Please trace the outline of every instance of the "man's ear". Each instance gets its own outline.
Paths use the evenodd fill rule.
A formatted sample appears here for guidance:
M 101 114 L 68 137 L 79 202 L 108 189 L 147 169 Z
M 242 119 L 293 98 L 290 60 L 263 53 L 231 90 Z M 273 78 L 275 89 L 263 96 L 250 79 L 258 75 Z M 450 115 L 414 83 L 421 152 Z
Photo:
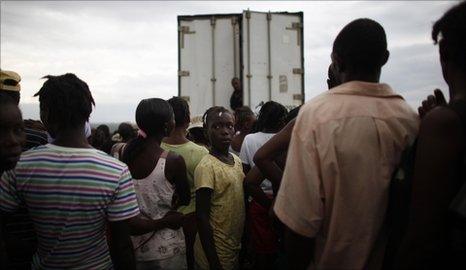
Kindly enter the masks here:
M 387 49 L 384 54 L 382 59 L 381 66 L 384 66 L 387 62 L 389 58 L 390 54 L 390 53 Z
M 331 57 L 334 68 L 334 70 L 338 73 L 333 75 L 338 76 L 338 74 L 340 74 L 346 71 L 346 65 L 344 62 L 337 53 L 333 52 L 332 51 Z

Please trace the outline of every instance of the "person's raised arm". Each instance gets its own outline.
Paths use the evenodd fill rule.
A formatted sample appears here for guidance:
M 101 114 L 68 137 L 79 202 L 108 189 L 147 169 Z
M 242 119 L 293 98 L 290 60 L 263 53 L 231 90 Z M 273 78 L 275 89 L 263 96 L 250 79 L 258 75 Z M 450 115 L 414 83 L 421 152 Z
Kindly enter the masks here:
M 452 170 L 459 159 L 464 145 L 460 118 L 450 109 L 443 107 L 437 107 L 425 116 L 421 123 L 418 141 L 412 186 L 412 193 L 409 222 L 405 237 L 395 259 L 395 269 L 411 269 L 428 263 L 429 259 L 436 256 L 436 251 L 442 244 L 442 237 L 447 228 L 447 210 L 453 194 L 455 184 L 452 180 Z
M 209 263 L 210 269 L 222 269 L 222 267 L 216 251 L 213 237 L 213 233 L 212 228 L 210 224 L 209 218 L 210 207 L 211 203 L 212 189 L 206 188 L 201 188 L 196 191 L 196 214 L 198 225 L 199 235 L 201 243 L 207 259 Z
M 190 201 L 191 197 L 189 184 L 187 178 L 187 174 L 186 165 L 183 157 L 170 152 L 167 157 L 166 169 L 165 173 L 168 180 L 175 185 L 176 199 L 174 209 L 178 208 L 178 206 L 183 205 L 188 205 Z
M 271 181 L 274 189 L 275 195 L 280 183 L 281 179 L 283 175 L 283 171 L 279 168 L 275 162 L 275 157 L 279 155 L 288 149 L 289 144 L 291 137 L 292 131 L 294 126 L 295 120 L 292 120 L 279 132 L 275 135 L 260 148 L 259 148 L 254 157 L 254 162 L 264 176 Z
M 260 185 L 263 181 L 265 178 L 264 177 L 256 166 L 254 166 L 248 173 L 245 178 L 244 181 L 244 187 L 247 193 L 258 203 L 262 206 L 267 209 L 269 209 L 272 204 L 272 200 L 266 195 L 260 186 Z

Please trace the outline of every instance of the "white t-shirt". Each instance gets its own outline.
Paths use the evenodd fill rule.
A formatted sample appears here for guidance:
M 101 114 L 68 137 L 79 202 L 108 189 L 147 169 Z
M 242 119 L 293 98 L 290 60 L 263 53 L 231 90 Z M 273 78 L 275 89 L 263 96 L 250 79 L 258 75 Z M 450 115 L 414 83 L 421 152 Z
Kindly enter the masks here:
M 241 147 L 240 156 L 242 163 L 249 165 L 251 168 L 255 165 L 253 160 L 254 156 L 258 149 L 264 145 L 269 139 L 275 135 L 275 133 L 270 133 L 258 132 L 256 133 L 250 134 L 246 136 Z M 271 182 L 266 178 L 261 185 L 262 190 L 267 194 L 273 194 Z

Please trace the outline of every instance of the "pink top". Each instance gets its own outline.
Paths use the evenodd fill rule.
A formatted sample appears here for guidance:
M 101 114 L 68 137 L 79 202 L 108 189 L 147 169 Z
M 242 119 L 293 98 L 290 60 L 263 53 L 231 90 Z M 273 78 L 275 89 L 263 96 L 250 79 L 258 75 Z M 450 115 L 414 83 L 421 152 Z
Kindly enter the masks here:
M 316 97 L 304 105 L 300 111 L 293 131 L 283 178 L 274 209 L 280 220 L 296 233 L 316 239 L 315 260 L 308 268 L 313 269 L 379 269 L 385 248 L 382 230 L 388 199 L 389 184 L 393 170 L 398 163 L 403 149 L 413 142 L 418 130 L 419 118 L 410 106 L 386 84 L 381 84 L 353 81 L 334 88 Z

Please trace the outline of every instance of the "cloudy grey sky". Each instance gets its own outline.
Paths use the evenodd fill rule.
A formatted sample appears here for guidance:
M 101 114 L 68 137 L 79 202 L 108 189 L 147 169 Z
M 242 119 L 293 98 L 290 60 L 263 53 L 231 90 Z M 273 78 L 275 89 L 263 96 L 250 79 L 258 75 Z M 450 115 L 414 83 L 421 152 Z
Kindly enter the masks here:
M 341 28 L 353 19 L 367 17 L 378 21 L 385 27 L 391 56 L 383 71 L 381 80 L 390 84 L 414 107 L 435 88 L 440 88 L 447 94 L 447 88 L 442 78 L 437 51 L 430 38 L 431 25 L 455 2 L 383 1 L 343 2 L 263 2 L 241 1 L 228 2 L 212 1 L 172 1 L 168 2 L 146 1 L 139 2 L 85 1 L 18 2 L 1 0 L 0 7 L 1 39 L 0 64 L 1 69 L 17 71 L 22 77 L 22 106 L 24 118 L 38 118 L 38 100 L 32 96 L 42 85 L 41 77 L 48 74 L 57 75 L 71 71 L 88 83 L 96 101 L 96 107 L 91 117 L 91 122 L 109 122 L 134 121 L 134 112 L 139 100 L 149 97 L 168 98 L 177 94 L 177 16 L 218 13 L 240 13 L 248 8 L 255 11 L 304 11 L 305 63 L 305 91 L 306 101 L 326 89 L 326 76 L 333 40 Z

